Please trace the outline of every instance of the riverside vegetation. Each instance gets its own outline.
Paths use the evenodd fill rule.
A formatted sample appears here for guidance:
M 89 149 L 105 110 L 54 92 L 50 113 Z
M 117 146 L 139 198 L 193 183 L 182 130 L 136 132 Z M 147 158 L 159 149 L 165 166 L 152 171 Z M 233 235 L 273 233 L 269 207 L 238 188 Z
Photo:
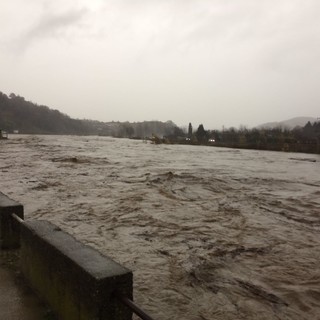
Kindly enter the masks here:
M 203 125 L 200 125 L 195 133 L 192 133 L 191 124 L 189 126 L 188 138 L 186 139 L 184 143 L 212 145 L 223 147 L 228 147 L 244 149 L 253 149 L 278 151 L 299 152 L 320 154 L 320 121 L 312 123 L 308 122 L 304 127 L 297 127 L 291 130 L 281 126 L 274 128 L 256 128 L 250 129 L 243 127 L 238 128 L 240 129 L 232 128 L 221 130 L 204 130 Z
M 281 151 L 312 153 L 320 154 L 320 122 L 318 121 L 313 123 L 309 122 L 303 127 L 297 127 L 293 129 L 289 129 L 284 127 L 270 128 L 257 128 L 249 129 L 245 127 L 224 129 L 222 130 L 205 130 L 202 124 L 193 132 L 191 122 L 187 130 L 183 130 L 177 126 L 171 121 L 164 122 L 158 121 L 148 121 L 131 123 L 127 122 L 105 122 L 83 119 L 84 120 L 73 119 L 57 110 L 52 110 L 46 106 L 38 105 L 12 93 L 8 96 L 0 91 L 0 129 L 10 132 L 17 132 L 25 134 L 54 134 L 93 135 L 108 136 L 124 138 L 149 139 L 151 136 L 155 143 L 206 145 L 236 148 Z

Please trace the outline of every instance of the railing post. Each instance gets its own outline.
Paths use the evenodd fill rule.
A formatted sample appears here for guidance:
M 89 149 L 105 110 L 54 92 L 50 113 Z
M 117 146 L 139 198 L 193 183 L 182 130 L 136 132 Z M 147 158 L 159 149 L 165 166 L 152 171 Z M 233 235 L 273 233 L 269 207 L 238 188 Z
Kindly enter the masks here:
M 19 203 L 11 199 L 4 194 L 0 192 L 0 245 L 1 249 L 12 249 L 20 247 L 20 228 L 19 224 L 14 221 L 11 214 L 15 214 L 23 220 L 24 214 L 24 210 L 23 206 Z

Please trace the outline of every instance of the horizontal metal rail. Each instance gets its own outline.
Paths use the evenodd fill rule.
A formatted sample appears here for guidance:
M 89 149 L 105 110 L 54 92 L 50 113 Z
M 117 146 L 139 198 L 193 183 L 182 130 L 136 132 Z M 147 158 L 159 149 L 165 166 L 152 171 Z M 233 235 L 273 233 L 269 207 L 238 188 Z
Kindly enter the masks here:
M 113 295 L 117 298 L 132 311 L 143 320 L 155 320 L 147 314 L 131 300 L 128 297 L 124 296 L 118 292 L 116 290 Z
M 18 216 L 14 213 L 13 212 L 12 217 L 19 223 L 24 223 L 24 220 Z

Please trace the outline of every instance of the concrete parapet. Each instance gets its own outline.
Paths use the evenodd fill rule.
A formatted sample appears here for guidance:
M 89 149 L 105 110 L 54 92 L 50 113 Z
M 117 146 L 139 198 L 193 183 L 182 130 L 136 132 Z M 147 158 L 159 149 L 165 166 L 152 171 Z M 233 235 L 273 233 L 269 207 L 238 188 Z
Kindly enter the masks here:
M 0 192 L 0 245 L 1 249 L 8 249 L 15 248 L 19 247 L 20 243 L 20 238 L 19 225 L 13 220 L 12 215 L 14 213 L 18 216 L 23 219 L 24 215 L 24 211 L 23 206 L 19 203 L 11 199 L 4 194 Z
M 25 277 L 35 291 L 44 298 L 61 319 L 76 320 L 123 320 L 132 319 L 132 312 L 112 296 L 115 289 L 132 300 L 132 272 L 95 250 L 83 244 L 48 221 L 25 221 L 21 226 L 21 268 Z

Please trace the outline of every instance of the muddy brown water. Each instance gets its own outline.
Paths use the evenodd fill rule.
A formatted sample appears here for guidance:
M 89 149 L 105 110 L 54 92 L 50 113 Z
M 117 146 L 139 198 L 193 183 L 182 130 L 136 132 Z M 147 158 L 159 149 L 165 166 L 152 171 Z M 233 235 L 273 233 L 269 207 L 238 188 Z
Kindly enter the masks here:
M 52 136 L 27 136 L 15 135 L 0 143 L 0 190 L 25 205 L 26 219 L 45 219 L 53 222 L 83 242 L 97 249 L 134 271 L 134 300 L 156 319 L 320 319 L 320 155 L 313 155 L 175 145 L 154 145 L 140 141 L 102 137 Z

